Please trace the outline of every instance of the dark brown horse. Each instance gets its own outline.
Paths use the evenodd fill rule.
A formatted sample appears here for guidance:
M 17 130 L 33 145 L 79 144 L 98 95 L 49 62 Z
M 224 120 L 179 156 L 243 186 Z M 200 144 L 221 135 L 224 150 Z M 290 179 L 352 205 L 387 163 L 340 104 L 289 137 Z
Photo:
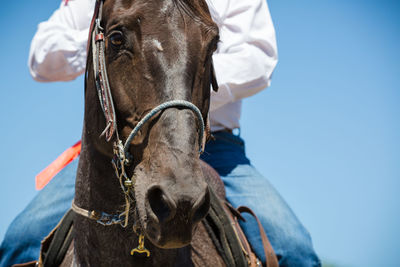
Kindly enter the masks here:
M 85 94 L 85 112 L 81 154 L 76 183 L 75 207 L 87 216 L 76 215 L 74 231 L 75 260 L 80 266 L 219 266 L 223 263 L 199 221 L 208 213 L 210 194 L 201 166 L 199 155 L 203 139 L 202 123 L 207 122 L 212 74 L 211 58 L 218 41 L 218 28 L 211 18 L 205 0 L 107 0 L 98 8 L 97 21 L 92 22 L 95 29 L 89 50 Z M 155 112 L 132 138 L 128 138 L 134 128 L 149 111 L 161 104 L 172 100 L 182 100 L 195 106 L 198 110 L 173 104 L 169 107 Z M 149 257 L 131 251 L 139 246 L 139 236 L 144 238 L 144 245 L 150 253 Z M 119 140 L 128 141 L 125 147 L 120 146 Z M 99 216 L 100 211 L 109 215 Z M 114 157 L 114 167 L 110 164 Z

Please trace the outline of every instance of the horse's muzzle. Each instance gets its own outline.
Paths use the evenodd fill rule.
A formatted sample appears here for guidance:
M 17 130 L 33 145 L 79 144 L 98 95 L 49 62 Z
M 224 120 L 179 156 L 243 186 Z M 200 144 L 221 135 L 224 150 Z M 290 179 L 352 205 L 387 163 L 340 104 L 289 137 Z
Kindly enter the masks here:
M 147 222 L 145 231 L 147 236 L 152 242 L 155 245 L 162 248 L 179 248 L 187 245 L 191 242 L 194 231 L 198 222 L 205 217 L 208 212 L 210 205 L 210 195 L 208 187 L 206 183 L 202 181 L 201 187 L 197 187 L 197 190 L 188 190 L 183 187 L 154 185 L 150 186 L 146 195 L 146 204 Z

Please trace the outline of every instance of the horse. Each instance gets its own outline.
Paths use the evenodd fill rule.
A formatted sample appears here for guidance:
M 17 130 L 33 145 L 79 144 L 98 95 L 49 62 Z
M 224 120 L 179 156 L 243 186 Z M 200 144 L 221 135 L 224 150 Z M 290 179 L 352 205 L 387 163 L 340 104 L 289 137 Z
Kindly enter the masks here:
M 68 255 L 61 266 L 226 266 L 225 261 L 214 246 L 201 220 L 207 215 L 214 192 L 206 181 L 212 172 L 198 159 L 209 133 L 208 114 L 210 99 L 210 85 L 217 91 L 217 84 L 212 63 L 212 54 L 216 50 L 219 39 L 218 27 L 212 20 L 205 0 L 97 0 L 90 31 L 85 79 L 85 103 L 81 153 L 76 180 L 75 196 L 72 206 L 74 212 L 73 245 L 73 255 Z
M 192 259 L 192 254 L 197 256 L 198 266 L 224 266 L 223 261 L 214 248 L 199 246 L 196 252 L 190 244 L 204 238 L 205 233 L 194 234 L 201 219 L 207 214 L 210 204 L 210 193 L 202 171 L 199 154 L 203 146 L 210 99 L 210 85 L 212 81 L 212 55 L 218 44 L 218 27 L 212 20 L 204 0 L 98 0 L 95 18 L 92 23 L 85 84 L 85 107 L 81 154 L 77 174 L 74 206 L 77 213 L 74 220 L 74 252 L 77 265 L 88 266 L 192 266 L 196 260 Z M 171 106 L 153 111 L 154 115 L 143 122 L 144 116 L 163 103 Z M 105 220 L 94 215 L 108 214 L 113 219 Z M 140 121 L 142 126 L 133 136 L 133 131 Z M 152 255 L 135 255 L 134 248 L 139 252 Z M 113 159 L 114 169 L 109 163 Z M 86 213 L 93 216 L 79 216 Z M 121 145 L 123 140 L 126 146 Z

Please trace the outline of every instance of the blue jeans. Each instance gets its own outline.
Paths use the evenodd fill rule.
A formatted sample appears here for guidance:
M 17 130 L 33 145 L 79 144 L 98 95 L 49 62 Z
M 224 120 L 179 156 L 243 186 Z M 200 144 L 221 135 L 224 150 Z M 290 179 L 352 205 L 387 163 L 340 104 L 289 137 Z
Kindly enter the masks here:
M 41 242 L 57 224 L 62 217 L 71 206 L 75 190 L 75 182 L 76 172 L 78 165 L 78 160 L 77 158 L 63 169 L 40 191 L 37 194 L 24 210 L 16 217 L 10 225 L 6 233 L 0 248 L 0 267 L 8 267 L 14 264 L 27 262 L 39 259 L 39 254 Z
M 320 266 L 320 262 L 313 249 L 310 235 L 302 225 L 285 202 L 268 181 L 268 180 L 257 172 L 245 155 L 244 142 L 240 137 L 224 132 L 213 133 L 216 139 L 207 143 L 205 151 L 201 158 L 214 167 L 221 176 L 224 182 L 228 201 L 235 207 L 242 205 L 248 206 L 257 214 L 263 225 L 278 257 L 280 266 Z M 74 193 L 74 185 L 78 160 L 76 159 L 61 171 L 31 202 L 16 218 L 9 227 L 0 248 L 0 267 L 8 267 L 15 263 L 28 262 L 38 258 L 40 247 L 40 242 L 56 225 L 66 211 L 70 208 Z M 257 255 L 265 262 L 262 245 L 257 224 L 253 218 L 245 215 L 246 222 L 242 224 L 244 231 Z

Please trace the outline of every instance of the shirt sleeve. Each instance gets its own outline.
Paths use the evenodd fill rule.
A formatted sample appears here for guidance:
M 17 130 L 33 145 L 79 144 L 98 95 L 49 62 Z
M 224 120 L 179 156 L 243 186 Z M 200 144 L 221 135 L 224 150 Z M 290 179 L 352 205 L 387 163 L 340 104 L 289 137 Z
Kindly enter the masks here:
M 207 0 L 210 6 L 210 10 L 214 20 L 218 24 L 220 31 L 220 42 L 217 50 L 213 57 L 214 65 L 219 86 L 218 92 L 212 91 L 211 103 L 210 110 L 213 111 L 224 105 L 252 95 L 269 86 L 272 73 L 277 63 L 277 48 L 274 28 L 266 1 L 267 0 L 239 0 L 215 1 Z
M 94 0 L 70 0 L 65 5 L 64 0 L 60 6 L 47 21 L 40 23 L 31 43 L 28 64 L 29 69 L 32 76 L 36 81 L 44 82 L 57 81 L 68 81 L 73 79 L 85 72 L 86 58 L 86 46 L 88 38 L 88 33 L 95 2 Z

